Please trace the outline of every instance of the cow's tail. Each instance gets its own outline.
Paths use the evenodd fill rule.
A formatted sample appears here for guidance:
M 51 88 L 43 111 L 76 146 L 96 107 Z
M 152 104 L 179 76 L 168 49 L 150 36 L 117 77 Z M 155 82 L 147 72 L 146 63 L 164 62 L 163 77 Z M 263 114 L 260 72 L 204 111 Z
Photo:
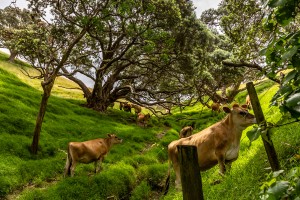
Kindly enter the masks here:
M 71 174 L 72 156 L 71 158 L 70 152 L 70 148 L 68 145 L 67 157 L 66 161 L 65 170 L 64 176 L 66 177 L 66 175 L 70 176 Z
M 169 161 L 168 174 L 165 184 L 164 189 L 164 195 L 167 195 L 169 189 L 170 183 L 170 174 L 171 164 L 171 160 L 169 159 L 168 163 Z

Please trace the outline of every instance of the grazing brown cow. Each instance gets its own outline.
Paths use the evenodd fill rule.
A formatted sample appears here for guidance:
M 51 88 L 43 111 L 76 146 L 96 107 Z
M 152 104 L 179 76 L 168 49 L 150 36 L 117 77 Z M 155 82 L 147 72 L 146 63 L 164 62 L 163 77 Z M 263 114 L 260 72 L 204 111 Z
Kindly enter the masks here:
M 135 114 L 136 114 L 140 113 L 142 109 L 141 106 L 135 104 L 131 104 L 131 107 L 134 108 L 135 112 Z
M 185 138 L 180 139 L 172 142 L 168 145 L 169 167 L 168 176 L 166 186 L 168 186 L 169 182 L 171 162 L 173 163 L 173 167 L 176 175 L 176 179 L 175 183 L 177 188 L 179 188 L 181 184 L 180 171 L 178 158 L 178 154 L 177 145 L 193 145 L 197 147 L 198 160 L 199 166 L 201 171 L 207 170 L 218 164 L 220 169 L 219 173 L 224 176 L 226 169 L 225 164 L 228 163 L 229 164 L 238 158 L 239 151 L 240 147 L 240 140 L 243 130 L 247 127 L 257 122 L 256 121 L 255 117 L 247 111 L 245 104 L 243 107 L 239 107 L 239 105 L 235 104 L 232 109 L 225 106 L 224 105 L 223 109 L 228 115 L 222 120 L 203 130 L 198 133 Z
M 131 112 L 131 109 L 132 105 L 130 103 L 126 102 L 125 102 L 123 106 L 123 110 L 126 112 Z
M 248 94 L 246 97 L 246 104 L 248 109 L 251 109 L 251 102 L 250 97 Z
M 188 137 L 192 135 L 193 128 L 191 127 L 193 126 L 187 126 L 183 128 L 182 128 L 179 134 L 179 137 L 182 138 Z
M 144 128 L 147 124 L 148 122 L 148 121 L 150 118 L 150 114 L 149 113 L 145 115 L 146 114 L 140 113 L 138 113 L 137 120 L 137 125 L 143 125 Z
M 115 134 L 108 134 L 108 137 L 103 139 L 101 138 L 96 139 L 82 142 L 70 142 L 68 145 L 68 154 L 66 163 L 65 167 L 65 171 L 64 176 L 69 175 L 73 176 L 74 172 L 77 162 L 82 163 L 88 164 L 89 163 L 94 162 L 95 168 L 95 173 L 100 170 L 101 164 L 105 156 L 109 151 L 114 144 L 122 143 L 122 139 L 118 138 Z

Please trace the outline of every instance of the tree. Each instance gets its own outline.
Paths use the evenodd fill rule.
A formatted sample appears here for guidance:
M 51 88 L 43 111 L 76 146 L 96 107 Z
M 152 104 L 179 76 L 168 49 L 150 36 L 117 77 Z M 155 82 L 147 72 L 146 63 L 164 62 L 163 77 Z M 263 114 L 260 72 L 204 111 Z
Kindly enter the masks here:
M 68 62 L 71 55 L 79 52 L 73 51 L 82 38 L 84 38 L 88 30 L 92 25 L 97 15 L 102 11 L 106 4 L 106 2 L 98 3 L 94 3 L 90 7 L 86 7 L 86 1 L 81 1 L 76 4 L 72 1 L 43 1 L 29 0 L 30 6 L 33 13 L 34 11 L 33 22 L 30 28 L 21 30 L 16 33 L 19 37 L 18 46 L 17 48 L 22 52 L 22 56 L 36 69 L 40 72 L 40 75 L 31 78 L 40 78 L 44 80 L 41 83 L 43 89 L 43 93 L 39 111 L 36 122 L 33 139 L 31 147 L 31 153 L 36 154 L 38 150 L 38 145 L 42 124 L 45 114 L 48 100 L 50 96 L 55 80 L 60 73 L 60 71 Z M 45 14 L 45 8 L 47 7 L 51 8 L 53 18 L 50 24 L 46 22 L 48 21 L 42 20 Z M 63 20 L 65 16 L 69 23 L 67 25 Z M 69 15 L 70 13 L 74 13 L 74 15 Z
M 267 10 L 264 9 L 260 1 L 243 1 L 223 0 L 217 9 L 211 9 L 204 12 L 201 16 L 202 20 L 211 27 L 226 35 L 230 41 L 232 56 L 222 61 L 223 65 L 229 70 L 236 71 L 240 76 L 234 84 L 231 97 L 238 93 L 239 84 L 243 81 L 248 81 L 260 79 L 264 75 L 268 75 L 265 64 L 265 59 L 259 55 L 259 51 L 266 43 L 270 37 L 270 33 L 265 31 L 262 29 L 263 25 L 262 23 L 266 14 Z M 273 81 L 280 82 L 276 79 L 272 78 Z
M 281 82 L 281 86 L 272 99 L 272 104 L 278 106 L 283 112 L 292 114 L 291 116 L 299 120 L 300 114 L 300 73 L 300 32 L 299 28 L 300 22 L 299 10 L 300 12 L 299 0 L 291 0 L 285 1 L 271 0 L 266 2 L 271 11 L 267 17 L 264 26 L 265 30 L 271 32 L 272 34 L 271 40 L 261 52 L 262 55 L 266 56 L 266 60 L 269 67 L 269 76 L 274 77 L 279 70 L 291 69 Z
M 94 80 L 95 84 L 92 92 L 83 88 L 87 101 L 87 106 L 100 111 L 105 111 L 110 104 L 120 98 L 125 98 L 136 104 L 143 105 L 155 111 L 151 106 L 157 104 L 166 108 L 171 104 L 187 104 L 191 96 L 185 95 L 191 93 L 192 86 L 186 83 L 185 79 L 191 75 L 191 66 L 187 63 L 179 63 L 185 61 L 187 56 L 183 56 L 183 51 L 178 46 L 180 43 L 183 47 L 189 43 L 181 43 L 187 40 L 186 35 L 182 34 L 179 30 L 187 30 L 193 26 L 193 32 L 202 31 L 202 29 L 198 30 L 191 4 L 180 1 L 136 1 L 128 0 L 126 1 L 109 1 L 106 12 L 112 15 L 105 18 L 88 31 L 90 48 L 87 46 L 80 59 L 84 58 L 84 62 L 79 62 L 75 57 L 69 68 L 64 70 L 65 76 L 77 82 L 82 87 L 83 85 L 74 76 L 74 72 L 83 74 Z M 189 28 L 184 26 L 189 22 L 190 22 Z M 193 38 L 190 38 L 192 44 Z
M 251 71 L 255 69 L 261 72 L 260 75 L 264 75 L 275 82 L 280 84 L 280 88 L 271 101 L 273 105 L 278 105 L 282 111 L 290 113 L 293 117 L 297 118 L 300 116 L 300 112 L 298 103 L 300 99 L 299 88 L 300 81 L 299 76 L 299 24 L 299 1 L 290 0 L 286 1 L 275 0 L 263 1 L 241 1 L 223 0 L 217 10 L 211 10 L 203 14 L 202 19 L 211 26 L 218 24 L 234 44 L 233 53 L 237 59 L 223 61 L 223 65 L 239 68 L 243 67 L 248 68 L 247 72 Z M 292 69 L 285 77 L 282 71 L 288 69 Z M 251 78 L 255 77 L 250 72 Z M 253 71 L 255 74 L 258 71 Z
M 7 48 L 10 52 L 9 62 L 13 62 L 16 57 L 18 54 L 18 49 L 16 48 L 18 40 L 19 39 L 14 36 L 16 36 L 14 33 L 31 25 L 32 22 L 31 15 L 30 11 L 26 9 L 21 9 L 17 7 L 7 6 L 9 7 L 3 8 L 5 9 L 0 9 L 0 27 L 1 25 L 0 33 L 0 47 L 5 48 Z

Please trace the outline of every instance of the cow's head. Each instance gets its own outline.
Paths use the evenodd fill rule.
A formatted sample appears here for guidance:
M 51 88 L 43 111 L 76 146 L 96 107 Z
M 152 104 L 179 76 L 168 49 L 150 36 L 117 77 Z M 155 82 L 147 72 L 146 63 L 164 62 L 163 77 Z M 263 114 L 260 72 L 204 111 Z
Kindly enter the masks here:
M 109 138 L 112 144 L 117 144 L 122 143 L 122 139 L 118 138 L 115 134 L 108 134 L 108 138 Z
M 244 105 L 240 107 L 238 104 L 234 104 L 231 110 L 230 108 L 229 108 L 225 106 L 223 108 L 224 112 L 225 112 L 231 115 L 232 122 L 236 125 L 239 126 L 243 127 L 247 127 L 251 125 L 256 123 L 256 119 L 254 115 L 248 112 L 247 108 L 247 105 Z

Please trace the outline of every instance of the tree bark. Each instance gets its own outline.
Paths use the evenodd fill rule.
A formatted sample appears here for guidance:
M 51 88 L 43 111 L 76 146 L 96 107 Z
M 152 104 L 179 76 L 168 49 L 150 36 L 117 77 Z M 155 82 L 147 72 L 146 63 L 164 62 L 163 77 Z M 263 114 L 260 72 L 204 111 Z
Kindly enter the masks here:
M 267 71 L 263 68 L 257 64 L 256 63 L 252 64 L 253 63 L 248 63 L 244 61 L 241 60 L 240 63 L 235 63 L 227 61 L 223 61 L 222 64 L 226 66 L 235 67 L 244 67 L 256 69 L 262 72 L 265 76 L 271 80 L 280 84 L 280 80 L 276 78 L 274 78 L 268 75 Z
M 38 115 L 36 120 L 36 124 L 35 126 L 33 140 L 31 146 L 31 153 L 35 155 L 37 154 L 39 141 L 40 135 L 41 130 L 43 121 L 45 114 L 48 101 L 49 98 L 54 84 L 54 80 L 49 83 L 50 84 L 43 85 L 43 83 L 42 82 L 43 92 L 44 90 L 43 94 Z
M 13 50 L 10 50 L 10 53 L 9 62 L 14 62 L 15 59 L 18 54 L 18 52 Z
M 227 97 L 227 101 L 230 102 L 232 102 L 237 94 L 240 92 L 239 88 L 241 84 L 242 80 L 238 80 L 232 87 L 230 92 Z
M 91 94 L 87 99 L 87 103 L 88 107 L 96 110 L 101 112 L 105 112 L 111 103 L 113 103 L 121 96 L 112 92 L 114 89 L 114 84 L 116 81 L 116 77 L 118 73 L 114 74 L 107 78 L 107 79 L 103 85 L 103 81 L 104 71 L 99 70 L 96 75 L 95 85 Z
M 96 98 L 91 97 L 87 99 L 88 105 L 88 107 L 101 112 L 105 112 L 111 103 L 115 102 L 113 100 L 112 102 L 107 99 L 104 99 L 96 97 Z

